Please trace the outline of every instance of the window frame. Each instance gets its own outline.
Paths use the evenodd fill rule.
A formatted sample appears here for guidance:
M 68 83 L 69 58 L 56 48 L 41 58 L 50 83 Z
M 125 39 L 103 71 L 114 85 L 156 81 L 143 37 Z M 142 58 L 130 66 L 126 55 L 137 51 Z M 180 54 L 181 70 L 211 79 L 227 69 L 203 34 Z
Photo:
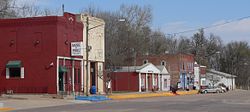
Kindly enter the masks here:
M 164 60 L 162 60 L 160 64 L 162 66 L 166 66 L 167 62 Z M 163 65 L 163 63 L 164 63 L 164 64 Z

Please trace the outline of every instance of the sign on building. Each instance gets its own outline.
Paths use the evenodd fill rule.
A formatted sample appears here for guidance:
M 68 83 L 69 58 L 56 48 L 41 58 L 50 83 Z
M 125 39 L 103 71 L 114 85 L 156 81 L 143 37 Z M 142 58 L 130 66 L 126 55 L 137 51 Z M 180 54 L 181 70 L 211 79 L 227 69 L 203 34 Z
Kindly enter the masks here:
M 71 56 L 83 56 L 83 42 L 71 42 Z

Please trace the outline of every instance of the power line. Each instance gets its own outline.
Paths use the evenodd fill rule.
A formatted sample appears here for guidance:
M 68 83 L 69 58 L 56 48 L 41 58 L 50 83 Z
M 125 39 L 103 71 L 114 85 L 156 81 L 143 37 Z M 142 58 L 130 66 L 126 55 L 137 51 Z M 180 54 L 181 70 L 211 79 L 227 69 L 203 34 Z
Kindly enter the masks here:
M 175 35 L 173 36 L 180 34 L 192 32 L 196 31 L 200 29 L 208 29 L 220 26 L 224 26 L 223 25 L 238 21 L 244 20 L 245 19 L 250 18 L 250 16 L 247 16 L 243 17 L 236 19 L 224 22 L 225 23 L 221 23 L 209 26 L 199 28 L 187 30 L 182 31 L 173 33 L 168 33 L 168 35 Z

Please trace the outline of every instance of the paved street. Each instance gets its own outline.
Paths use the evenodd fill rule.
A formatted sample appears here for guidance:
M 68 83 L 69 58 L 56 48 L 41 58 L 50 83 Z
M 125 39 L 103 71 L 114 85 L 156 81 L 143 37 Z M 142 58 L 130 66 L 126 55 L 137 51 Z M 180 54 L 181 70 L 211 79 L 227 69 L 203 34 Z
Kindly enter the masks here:
M 181 96 L 167 97 L 159 97 L 139 99 L 123 100 L 108 101 L 104 102 L 87 104 L 81 104 L 67 105 L 52 107 L 38 108 L 26 110 L 18 110 L 15 112 L 217 112 L 248 112 L 250 108 L 250 91 L 237 90 L 231 92 L 220 94 L 206 94 Z

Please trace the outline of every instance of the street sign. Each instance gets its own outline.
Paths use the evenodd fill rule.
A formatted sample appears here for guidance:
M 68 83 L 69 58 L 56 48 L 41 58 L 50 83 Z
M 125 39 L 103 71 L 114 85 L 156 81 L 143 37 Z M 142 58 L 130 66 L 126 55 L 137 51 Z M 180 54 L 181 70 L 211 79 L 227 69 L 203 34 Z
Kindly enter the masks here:
M 71 42 L 71 56 L 83 56 L 83 42 Z

